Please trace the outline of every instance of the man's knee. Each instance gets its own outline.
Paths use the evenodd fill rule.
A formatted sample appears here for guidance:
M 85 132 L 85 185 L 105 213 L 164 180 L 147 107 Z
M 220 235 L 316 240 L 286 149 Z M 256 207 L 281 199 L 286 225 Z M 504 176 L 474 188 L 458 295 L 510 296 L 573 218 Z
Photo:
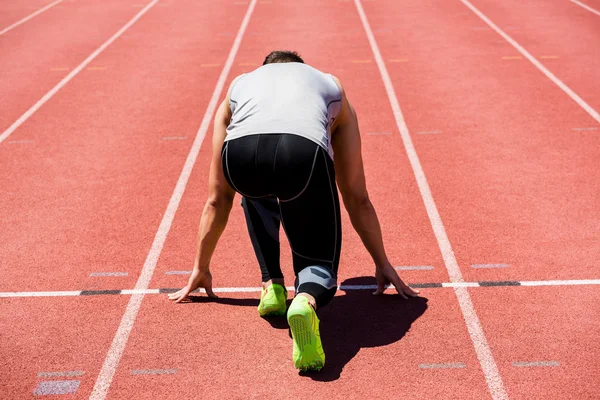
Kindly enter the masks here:
M 315 265 L 309 266 L 301 270 L 296 277 L 296 293 L 307 293 L 314 297 L 317 303 L 318 308 L 325 306 L 331 301 L 335 294 L 337 289 L 337 277 L 332 270 L 326 267 Z

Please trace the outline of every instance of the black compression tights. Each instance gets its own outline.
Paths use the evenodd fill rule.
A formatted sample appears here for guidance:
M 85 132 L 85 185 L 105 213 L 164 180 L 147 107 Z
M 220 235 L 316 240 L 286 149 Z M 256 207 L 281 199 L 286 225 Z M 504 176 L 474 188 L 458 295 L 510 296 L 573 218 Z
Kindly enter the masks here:
M 339 203 L 332 160 L 324 149 L 315 143 L 301 136 L 290 134 L 256 134 L 224 142 L 222 153 L 223 170 L 230 185 L 243 196 L 242 203 L 251 240 L 261 269 L 263 282 L 275 278 L 282 278 L 279 257 L 279 229 L 282 222 L 292 249 L 294 266 L 296 293 L 306 292 L 316 298 L 318 308 L 326 305 L 333 297 L 337 288 L 337 274 L 341 245 L 341 227 Z

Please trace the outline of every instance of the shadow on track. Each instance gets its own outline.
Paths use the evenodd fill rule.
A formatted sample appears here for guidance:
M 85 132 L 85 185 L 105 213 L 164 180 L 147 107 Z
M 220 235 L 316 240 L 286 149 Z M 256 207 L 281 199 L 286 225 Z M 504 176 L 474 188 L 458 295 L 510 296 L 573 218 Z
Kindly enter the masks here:
M 321 337 L 326 355 L 326 366 L 320 371 L 301 374 L 317 381 L 327 382 L 337 380 L 340 376 L 345 365 L 357 355 L 361 348 L 369 348 L 389 345 L 402 339 L 413 323 L 426 311 L 428 299 L 422 297 L 412 298 L 408 300 L 403 299 L 390 287 L 385 295 L 377 296 L 372 295 L 373 290 L 347 290 L 343 296 L 335 296 L 329 305 L 319 311 Z M 220 297 L 214 300 L 203 296 L 191 296 L 189 301 L 194 303 L 211 302 L 229 305 L 258 307 L 259 299 L 242 299 Z M 358 277 L 345 280 L 341 285 L 376 285 L 374 277 Z M 277 329 L 288 329 L 288 325 L 285 317 L 270 317 L 264 319 Z
M 427 299 L 422 297 L 404 300 L 391 289 L 387 289 L 390 294 L 379 296 L 372 296 L 372 290 L 351 290 L 345 291 L 343 296 L 336 296 L 329 305 L 319 312 L 321 337 L 326 355 L 326 365 L 321 371 L 302 374 L 316 381 L 333 381 L 339 378 L 345 365 L 358 353 L 361 348 L 368 348 L 388 345 L 401 340 L 411 327 L 412 323 L 420 317 L 427 309 Z M 376 285 L 374 277 L 360 277 L 346 280 L 341 285 Z

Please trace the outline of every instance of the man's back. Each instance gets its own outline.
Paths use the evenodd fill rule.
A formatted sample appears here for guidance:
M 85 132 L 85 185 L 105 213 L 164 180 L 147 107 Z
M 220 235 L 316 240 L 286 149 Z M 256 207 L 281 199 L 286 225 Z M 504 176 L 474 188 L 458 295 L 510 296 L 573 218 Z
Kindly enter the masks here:
M 231 121 L 227 129 L 227 140 L 260 133 L 290 133 L 305 137 L 322 146 L 333 157 L 333 153 L 330 143 L 330 126 L 338 115 L 341 104 L 341 96 L 340 91 L 333 77 L 305 64 L 299 63 L 276 63 L 265 65 L 252 72 L 241 76 L 233 86 L 230 95 Z

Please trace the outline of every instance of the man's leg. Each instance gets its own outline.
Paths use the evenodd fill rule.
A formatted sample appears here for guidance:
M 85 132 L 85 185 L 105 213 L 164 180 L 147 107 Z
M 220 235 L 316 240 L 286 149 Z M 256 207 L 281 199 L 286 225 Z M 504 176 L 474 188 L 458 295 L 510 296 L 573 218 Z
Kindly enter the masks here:
M 252 199 L 243 197 L 242 202 L 248 230 L 251 241 L 261 270 L 263 283 L 276 283 L 283 284 L 283 275 L 280 266 L 280 243 L 279 239 L 280 219 L 279 206 L 276 197 L 268 197 L 257 199 Z
M 315 308 L 325 306 L 334 296 L 337 289 L 337 273 L 341 248 L 341 227 L 340 208 L 332 161 L 323 149 L 315 161 L 310 181 L 300 195 L 288 201 L 280 200 L 281 213 L 284 227 L 292 249 L 294 266 L 295 278 L 296 295 L 306 295 Z
M 287 316 L 293 340 L 293 360 L 296 367 L 302 370 L 320 370 L 325 364 L 325 355 L 320 337 L 319 322 L 315 310 L 326 305 L 333 298 L 337 288 L 337 271 L 341 247 L 341 228 L 339 203 L 332 161 L 322 148 L 314 161 L 308 184 L 301 193 L 287 201 L 280 199 L 282 221 L 292 249 L 294 262 L 296 296 L 290 305 Z

